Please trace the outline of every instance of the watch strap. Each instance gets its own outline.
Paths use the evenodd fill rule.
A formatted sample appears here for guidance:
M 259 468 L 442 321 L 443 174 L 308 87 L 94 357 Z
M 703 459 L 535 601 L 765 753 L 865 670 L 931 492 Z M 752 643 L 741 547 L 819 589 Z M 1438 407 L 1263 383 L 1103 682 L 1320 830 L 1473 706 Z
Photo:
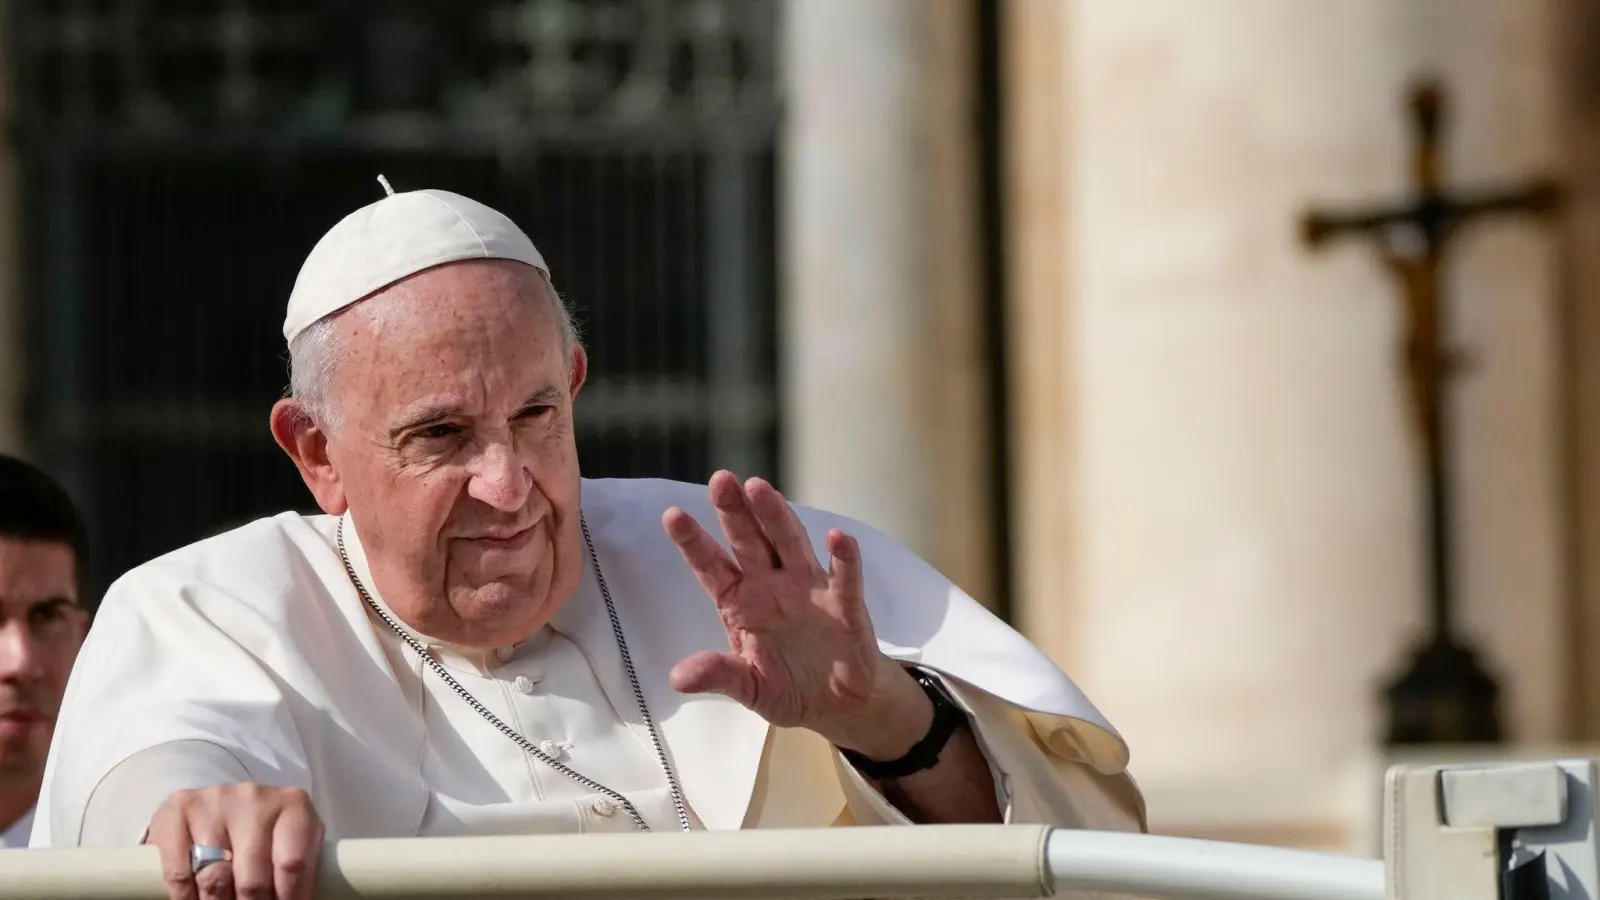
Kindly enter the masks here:
M 966 722 L 966 715 L 948 694 L 935 676 L 912 669 L 910 673 L 929 698 L 933 706 L 933 718 L 927 733 L 900 758 L 888 761 L 876 761 L 849 749 L 839 748 L 842 755 L 865 777 L 878 781 L 894 780 L 929 769 L 936 765 L 944 748 L 958 728 Z

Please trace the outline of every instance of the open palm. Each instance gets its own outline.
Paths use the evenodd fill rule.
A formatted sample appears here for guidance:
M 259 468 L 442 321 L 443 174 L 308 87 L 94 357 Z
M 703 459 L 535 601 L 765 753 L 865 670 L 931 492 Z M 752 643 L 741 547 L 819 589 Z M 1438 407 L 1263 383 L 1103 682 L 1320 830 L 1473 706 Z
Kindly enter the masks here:
M 865 603 L 861 560 L 857 541 L 836 528 L 826 536 L 831 566 L 824 570 L 797 515 L 775 488 L 759 478 L 742 484 L 733 474 L 720 470 L 709 482 L 710 497 L 729 542 L 731 555 L 690 515 L 676 506 L 665 513 L 662 524 L 716 606 L 728 636 L 731 653 L 699 653 L 680 662 L 671 672 L 673 688 L 688 693 L 716 692 L 729 696 L 779 727 L 807 727 L 850 721 L 864 713 L 885 659 L 879 651 Z

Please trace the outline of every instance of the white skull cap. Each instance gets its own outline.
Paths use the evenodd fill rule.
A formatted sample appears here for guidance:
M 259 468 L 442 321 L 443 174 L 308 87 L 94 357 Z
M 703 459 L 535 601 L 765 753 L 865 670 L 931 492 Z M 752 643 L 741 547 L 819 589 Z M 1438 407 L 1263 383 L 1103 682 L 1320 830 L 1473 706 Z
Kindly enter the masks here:
M 282 333 L 289 344 L 307 327 L 408 276 L 445 263 L 471 259 L 504 259 L 525 263 L 550 276 L 548 265 L 530 239 L 508 217 L 470 198 L 442 190 L 419 190 L 394 193 L 385 178 L 378 176 L 387 196 L 346 216 L 319 239 L 302 266 L 289 299 Z

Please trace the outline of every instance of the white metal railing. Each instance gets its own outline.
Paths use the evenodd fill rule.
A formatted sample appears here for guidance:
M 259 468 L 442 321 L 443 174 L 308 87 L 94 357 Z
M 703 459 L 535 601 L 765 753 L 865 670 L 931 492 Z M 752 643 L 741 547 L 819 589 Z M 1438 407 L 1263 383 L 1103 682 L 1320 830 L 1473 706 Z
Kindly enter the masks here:
M 1101 891 L 1168 900 L 1385 900 L 1385 864 L 1379 860 L 1235 843 L 1146 835 L 1057 829 L 1047 837 L 1046 859 L 1057 890 Z
M 346 840 L 328 844 L 318 867 L 317 899 L 468 897 L 481 898 L 807 898 L 811 900 L 862 898 L 1030 898 L 1077 890 L 1133 895 L 1158 900 L 1384 900 L 1385 884 L 1382 861 L 1250 845 L 1146 835 L 998 825 L 984 826 L 873 827 L 692 833 Z M 155 900 L 166 896 L 154 847 L 0 851 L 0 900 Z

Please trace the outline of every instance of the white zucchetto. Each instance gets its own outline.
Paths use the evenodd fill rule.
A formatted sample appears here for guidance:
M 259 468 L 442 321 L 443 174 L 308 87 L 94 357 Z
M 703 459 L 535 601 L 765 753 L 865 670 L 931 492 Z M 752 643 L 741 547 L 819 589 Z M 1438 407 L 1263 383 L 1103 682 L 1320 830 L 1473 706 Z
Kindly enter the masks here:
M 387 196 L 344 217 L 318 241 L 303 264 L 289 299 L 282 333 L 289 344 L 306 327 L 353 304 L 406 277 L 441 264 L 470 259 L 505 259 L 524 263 L 549 275 L 549 268 L 533 243 L 508 217 L 472 199 L 450 192 L 430 189 L 394 193 L 380 175 Z

